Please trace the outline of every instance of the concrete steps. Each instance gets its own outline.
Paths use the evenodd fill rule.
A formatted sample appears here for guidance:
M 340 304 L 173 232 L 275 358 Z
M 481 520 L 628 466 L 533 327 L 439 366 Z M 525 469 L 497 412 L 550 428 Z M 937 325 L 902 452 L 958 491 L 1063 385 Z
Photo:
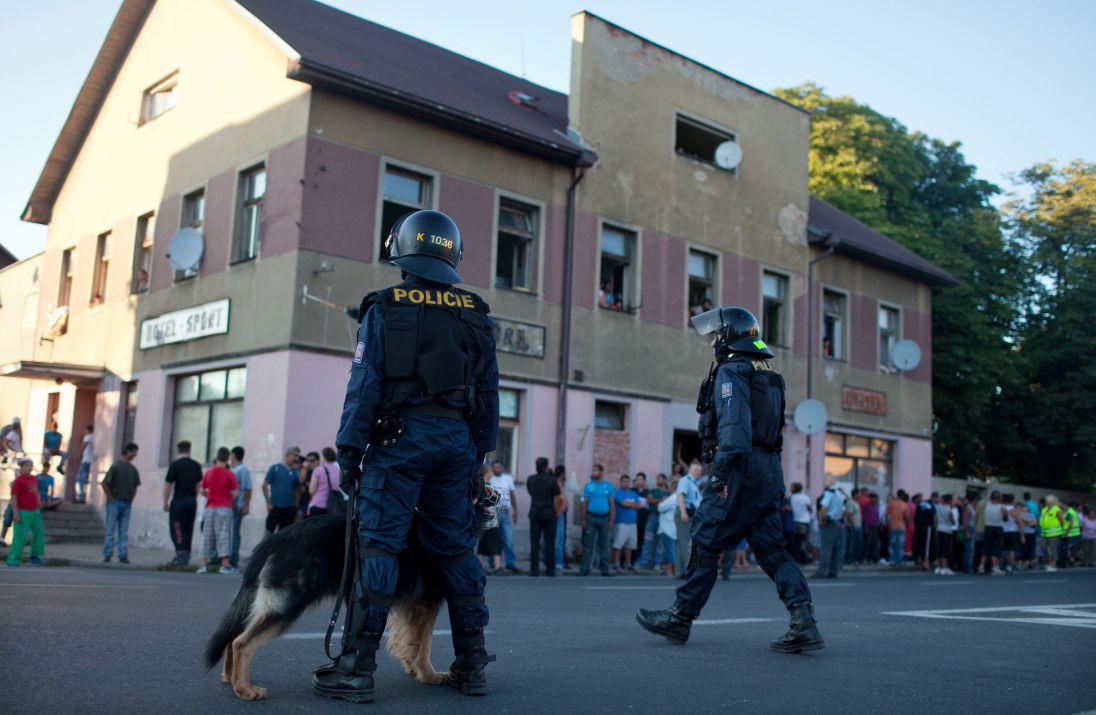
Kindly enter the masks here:
M 63 503 L 56 509 L 42 511 L 43 526 L 47 543 L 101 543 L 103 539 L 104 524 L 92 505 Z

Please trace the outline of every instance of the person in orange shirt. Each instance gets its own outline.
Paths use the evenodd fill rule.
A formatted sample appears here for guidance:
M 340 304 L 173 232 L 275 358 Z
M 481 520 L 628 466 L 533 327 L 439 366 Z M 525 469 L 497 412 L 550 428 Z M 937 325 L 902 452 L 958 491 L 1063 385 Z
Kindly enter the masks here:
M 888 559 L 892 565 L 901 566 L 903 562 L 903 557 L 909 513 L 906 503 L 897 496 L 889 495 L 886 508 L 886 519 L 888 531 Z M 904 495 L 904 491 L 899 493 Z

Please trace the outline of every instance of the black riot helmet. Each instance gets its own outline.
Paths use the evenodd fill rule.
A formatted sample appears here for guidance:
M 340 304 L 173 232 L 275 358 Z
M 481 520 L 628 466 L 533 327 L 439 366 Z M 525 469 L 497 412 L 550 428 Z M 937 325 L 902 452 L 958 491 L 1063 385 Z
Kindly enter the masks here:
M 723 359 L 732 354 L 740 354 L 768 359 L 775 356 L 761 338 L 759 324 L 755 316 L 748 310 L 738 307 L 720 307 L 705 312 L 691 318 L 692 324 L 700 335 L 716 334 L 715 350 L 717 357 Z
M 463 248 L 459 231 L 456 225 L 445 213 L 429 210 L 421 210 L 403 216 L 394 224 L 386 242 L 389 251 L 391 263 L 411 275 L 433 282 L 449 285 L 464 282 L 456 269 L 462 258 Z

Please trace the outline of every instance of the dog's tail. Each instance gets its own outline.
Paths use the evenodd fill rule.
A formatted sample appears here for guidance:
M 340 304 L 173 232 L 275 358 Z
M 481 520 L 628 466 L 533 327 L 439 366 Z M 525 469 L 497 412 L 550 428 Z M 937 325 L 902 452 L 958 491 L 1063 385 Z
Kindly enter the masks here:
M 224 615 L 217 629 L 211 637 L 206 646 L 205 653 L 205 662 L 208 670 L 216 665 L 231 642 L 244 631 L 257 590 L 255 586 L 244 585 L 240 589 L 231 605 Z

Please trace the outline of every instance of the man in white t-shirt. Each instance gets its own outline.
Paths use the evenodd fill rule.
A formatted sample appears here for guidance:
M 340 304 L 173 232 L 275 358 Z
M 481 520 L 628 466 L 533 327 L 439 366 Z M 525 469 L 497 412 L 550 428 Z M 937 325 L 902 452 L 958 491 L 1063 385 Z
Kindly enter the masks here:
M 801 483 L 796 482 L 791 484 L 791 491 L 790 504 L 793 514 L 794 530 L 789 547 L 789 551 L 798 564 L 804 564 L 808 562 L 803 547 L 811 529 L 811 516 L 813 509 L 810 498 L 804 491 Z
M 85 427 L 85 433 L 82 439 L 83 448 L 80 465 L 76 480 L 76 503 L 86 503 L 86 491 L 89 479 L 90 471 L 94 456 L 94 447 L 93 428 L 91 424 Z
M 514 479 L 510 474 L 505 472 L 501 461 L 495 459 L 492 463 L 492 475 L 491 485 L 501 495 L 496 509 L 500 516 L 500 531 L 503 543 L 503 553 L 506 569 L 514 573 L 519 573 L 513 548 L 513 524 L 516 524 L 518 517 L 518 509 Z
M 936 510 L 936 525 L 937 550 L 938 558 L 934 574 L 949 576 L 954 575 L 954 571 L 949 568 L 949 563 L 954 547 L 954 535 L 959 523 L 959 509 L 953 505 L 953 499 L 951 494 L 944 494 L 935 506 Z

